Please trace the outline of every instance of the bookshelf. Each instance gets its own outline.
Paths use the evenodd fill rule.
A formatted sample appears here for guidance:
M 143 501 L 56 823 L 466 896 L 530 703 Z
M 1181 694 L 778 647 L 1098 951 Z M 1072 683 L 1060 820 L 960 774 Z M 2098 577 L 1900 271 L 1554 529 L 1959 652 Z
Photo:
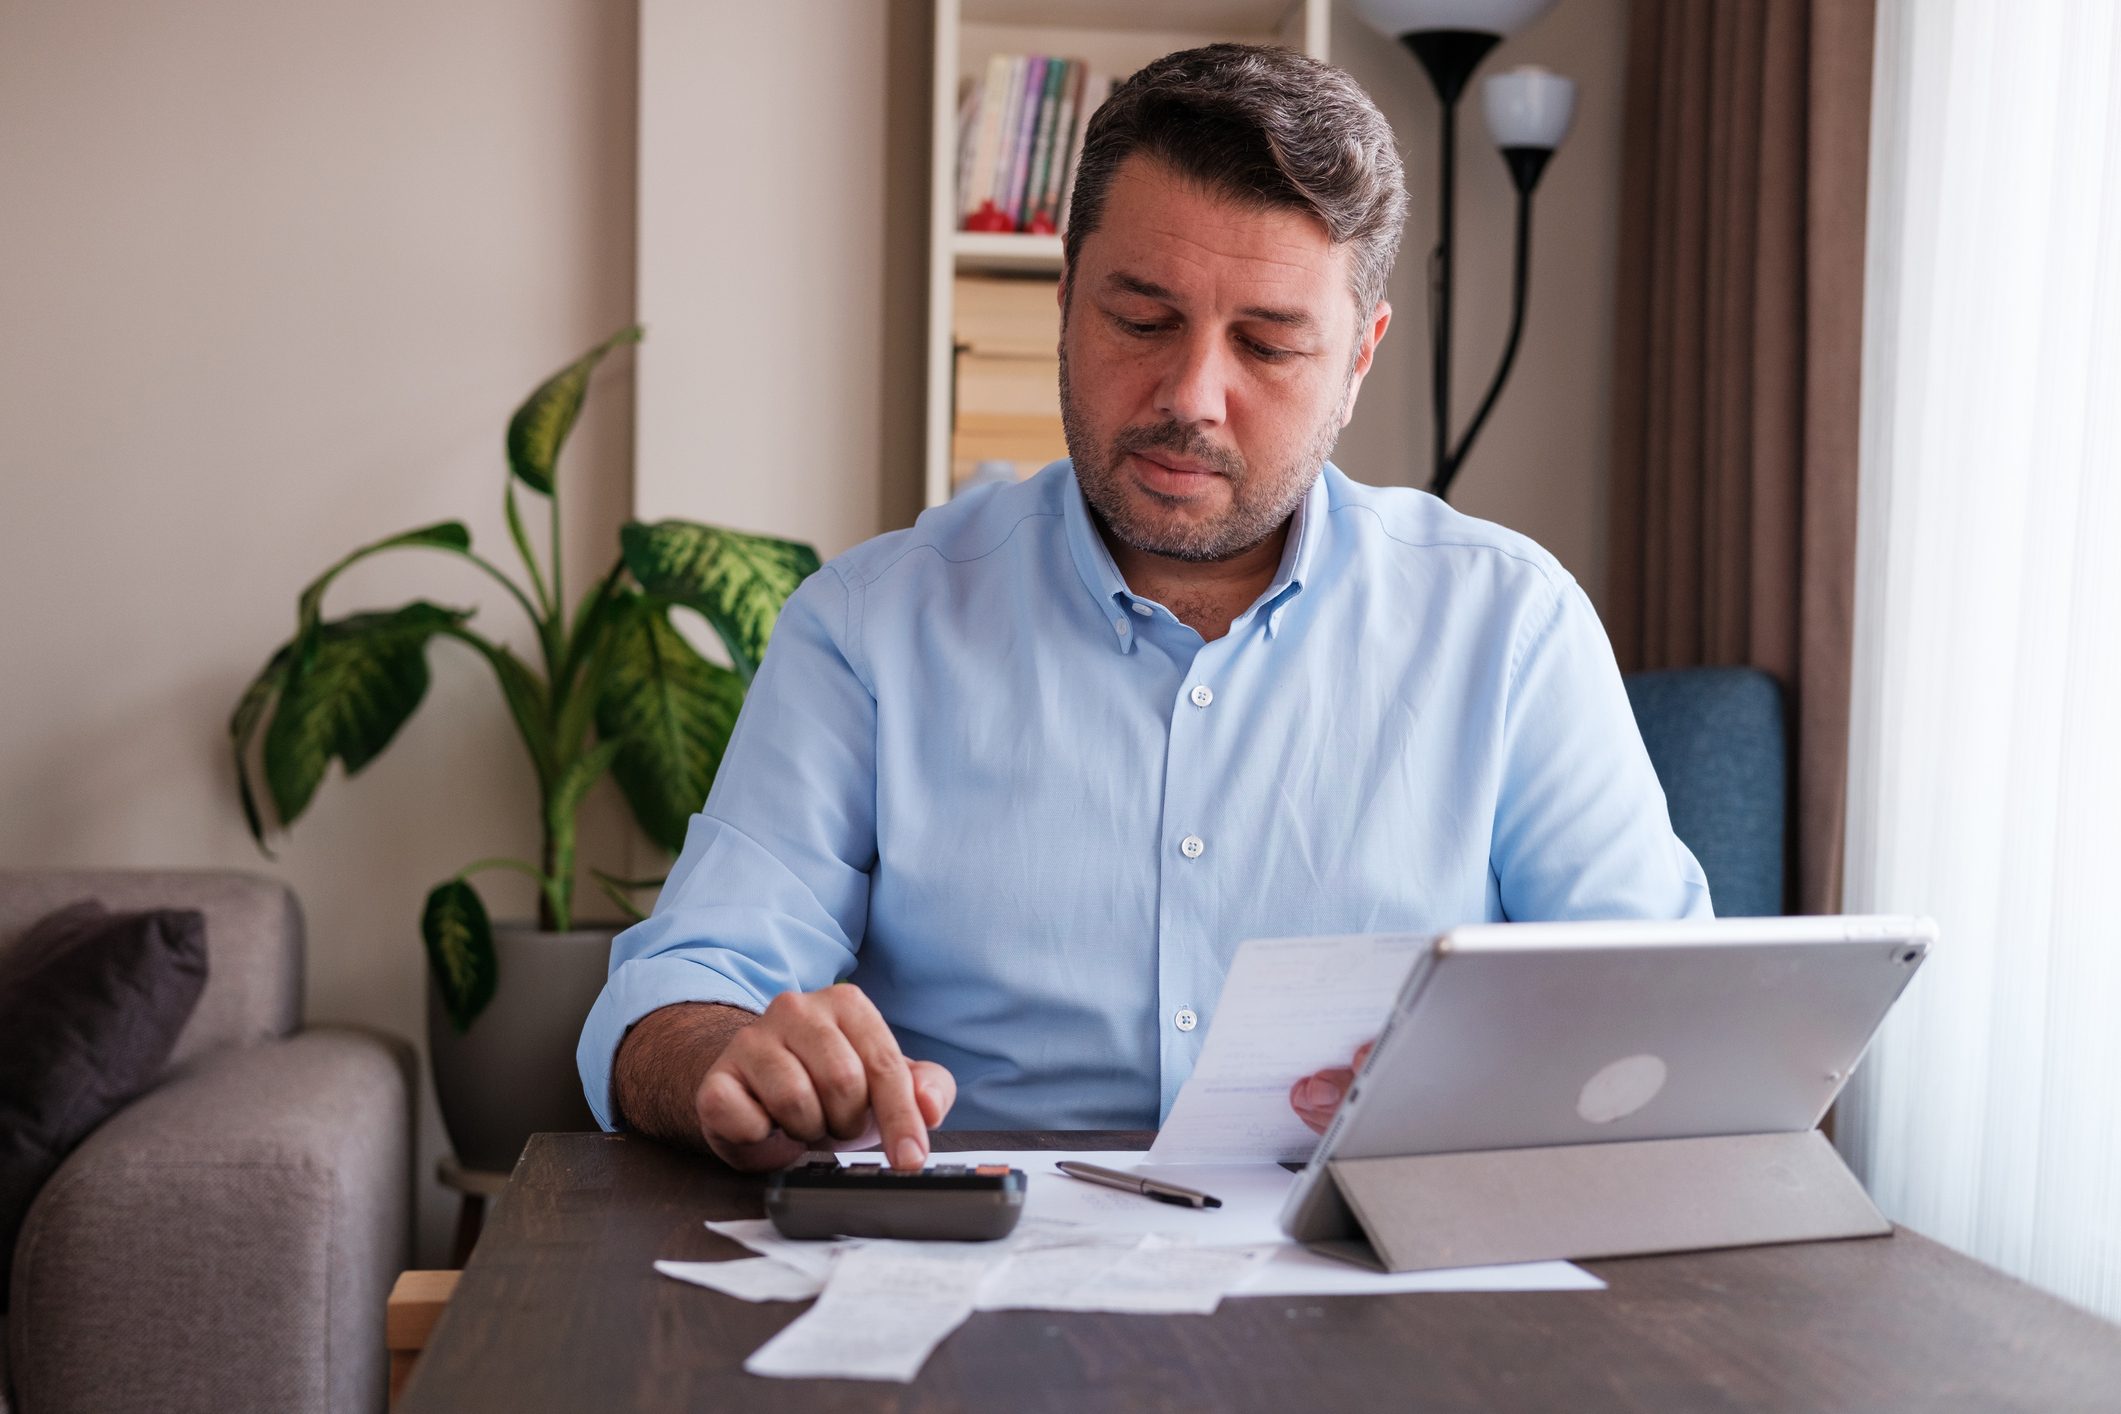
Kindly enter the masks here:
M 937 506 L 951 496 L 956 399 L 955 282 L 966 275 L 1056 281 L 1063 261 L 1060 236 L 964 232 L 958 228 L 958 112 L 963 93 L 994 53 L 1056 54 L 1081 59 L 1117 79 L 1166 52 L 1222 40 L 1283 44 L 1322 59 L 1327 58 L 1330 0 L 935 0 L 929 247 L 929 303 L 926 347 L 925 504 Z

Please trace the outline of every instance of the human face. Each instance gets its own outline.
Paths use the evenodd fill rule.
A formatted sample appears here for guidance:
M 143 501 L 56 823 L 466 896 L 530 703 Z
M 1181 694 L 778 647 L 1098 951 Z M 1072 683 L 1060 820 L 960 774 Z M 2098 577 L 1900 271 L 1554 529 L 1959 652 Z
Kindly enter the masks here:
M 1135 550 L 1188 563 L 1229 561 L 1278 532 L 1309 489 L 1353 409 L 1357 392 L 1391 316 L 1385 302 L 1359 320 L 1349 293 L 1349 251 L 1333 244 L 1321 223 L 1299 210 L 1245 204 L 1194 182 L 1139 154 L 1116 171 L 1097 230 L 1088 235 L 1062 284 L 1061 397 L 1065 436 L 1084 495 L 1111 535 Z

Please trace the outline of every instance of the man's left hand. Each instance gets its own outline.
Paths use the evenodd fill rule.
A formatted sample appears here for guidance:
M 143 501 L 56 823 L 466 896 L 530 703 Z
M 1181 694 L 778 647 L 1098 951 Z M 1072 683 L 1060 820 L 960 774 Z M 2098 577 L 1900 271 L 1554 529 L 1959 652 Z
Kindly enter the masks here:
M 1314 1131 L 1323 1135 L 1353 1083 L 1355 1072 L 1361 1068 L 1375 1043 L 1366 1042 L 1356 1050 L 1350 1066 L 1323 1069 L 1295 1082 L 1290 1093 L 1290 1102 L 1296 1114 Z

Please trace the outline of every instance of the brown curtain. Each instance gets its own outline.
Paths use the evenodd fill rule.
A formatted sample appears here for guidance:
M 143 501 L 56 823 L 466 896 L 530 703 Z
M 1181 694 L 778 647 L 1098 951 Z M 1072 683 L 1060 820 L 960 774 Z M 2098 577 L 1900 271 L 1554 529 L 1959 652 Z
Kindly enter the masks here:
M 1623 669 L 1742 664 L 1766 669 L 1783 683 L 1793 735 L 1792 907 L 1798 912 L 1835 912 L 1840 894 L 1852 626 L 1862 302 L 1873 0 L 1632 0 L 1614 391 L 1609 627 Z

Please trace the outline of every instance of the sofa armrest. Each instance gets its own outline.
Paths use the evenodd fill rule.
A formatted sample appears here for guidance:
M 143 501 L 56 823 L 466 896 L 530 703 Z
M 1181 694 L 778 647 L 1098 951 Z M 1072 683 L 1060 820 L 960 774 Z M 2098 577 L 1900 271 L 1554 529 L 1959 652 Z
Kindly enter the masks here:
M 8 1327 L 13 1382 L 20 1414 L 139 1408 L 178 1411 L 378 1410 L 383 1406 L 386 1370 L 382 1323 L 390 1283 L 409 1258 L 412 1134 L 407 1048 L 363 1032 L 319 1028 L 257 1046 L 222 1051 L 177 1074 L 112 1117 L 74 1152 L 37 1196 L 17 1242 Z

